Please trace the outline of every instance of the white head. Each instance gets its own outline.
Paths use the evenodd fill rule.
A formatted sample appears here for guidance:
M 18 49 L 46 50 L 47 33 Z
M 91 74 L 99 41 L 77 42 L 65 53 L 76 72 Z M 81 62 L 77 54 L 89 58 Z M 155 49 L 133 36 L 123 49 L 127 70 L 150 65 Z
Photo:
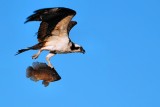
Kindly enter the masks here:
M 84 54 L 85 52 L 85 51 L 82 46 L 81 46 L 77 44 L 74 44 L 72 41 L 72 44 L 70 48 L 71 50 L 71 52 L 79 52 Z

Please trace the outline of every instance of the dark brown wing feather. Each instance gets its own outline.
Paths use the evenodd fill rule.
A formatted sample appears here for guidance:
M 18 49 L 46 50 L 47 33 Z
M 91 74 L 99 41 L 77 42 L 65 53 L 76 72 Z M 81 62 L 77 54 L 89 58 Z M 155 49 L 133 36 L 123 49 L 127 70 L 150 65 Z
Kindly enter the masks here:
M 27 19 L 25 23 L 29 22 L 30 21 L 42 21 L 39 28 L 38 32 L 38 36 L 37 37 L 39 41 L 43 41 L 46 37 L 51 36 L 51 33 L 59 23 L 59 22 L 63 21 L 61 20 L 67 17 L 68 16 L 72 16 L 72 17 L 77 13 L 73 10 L 68 8 L 60 7 L 56 7 L 58 8 L 48 8 L 36 10 L 33 15 L 29 16 Z M 68 21 L 70 21 L 69 19 Z
M 76 21 L 70 21 L 70 22 L 67 29 L 68 35 L 70 31 L 77 23 Z
M 41 39 L 42 41 L 45 37 L 47 33 L 48 25 L 49 24 L 45 22 L 41 22 L 40 25 L 38 32 L 38 34 L 37 38 L 39 42 L 42 42 Z

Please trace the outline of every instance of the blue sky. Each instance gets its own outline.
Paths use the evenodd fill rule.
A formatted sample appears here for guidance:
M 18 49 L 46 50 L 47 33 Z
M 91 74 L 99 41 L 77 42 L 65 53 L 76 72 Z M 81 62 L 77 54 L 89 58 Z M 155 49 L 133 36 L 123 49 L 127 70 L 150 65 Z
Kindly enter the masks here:
M 1 15 L 0 19 L 1 27 L 0 25 L 1 32 L 0 53 L 1 51 L 0 60 L 1 58 L 0 67 L 1 71 L 0 82 L 0 107 L 42 107 L 46 106 L 55 107 L 160 107 L 160 77 L 160 13 L 159 15 L 160 7 L 160 0 L 111 0 L 113 1 L 105 0 L 84 0 L 86 1 L 78 0 L 11 0 L 1 0 L 0 3 Z M 42 85 L 40 81 L 36 82 L 31 81 L 25 77 L 27 67 L 36 61 L 45 62 L 45 57 L 48 52 L 43 52 L 39 58 L 32 61 L 31 56 L 38 51 L 29 51 L 17 56 L 14 56 L 18 49 L 27 47 L 37 43 L 36 36 L 35 34 L 39 26 L 38 22 L 24 24 L 25 19 L 35 10 L 48 7 L 67 7 L 76 10 L 77 14 L 74 18 L 78 23 L 72 30 L 70 34 L 71 39 L 76 43 L 80 44 L 86 49 L 86 54 L 71 54 L 57 55 L 50 60 L 62 78 L 61 80 L 50 84 L 47 88 Z

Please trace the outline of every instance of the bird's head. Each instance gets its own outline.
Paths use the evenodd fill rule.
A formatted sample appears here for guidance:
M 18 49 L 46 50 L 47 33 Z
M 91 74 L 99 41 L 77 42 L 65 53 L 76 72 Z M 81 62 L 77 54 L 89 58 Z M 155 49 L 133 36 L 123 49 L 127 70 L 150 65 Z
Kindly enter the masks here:
M 72 43 L 71 50 L 73 52 L 79 52 L 85 54 L 85 51 L 82 46 L 81 46 L 77 44 Z

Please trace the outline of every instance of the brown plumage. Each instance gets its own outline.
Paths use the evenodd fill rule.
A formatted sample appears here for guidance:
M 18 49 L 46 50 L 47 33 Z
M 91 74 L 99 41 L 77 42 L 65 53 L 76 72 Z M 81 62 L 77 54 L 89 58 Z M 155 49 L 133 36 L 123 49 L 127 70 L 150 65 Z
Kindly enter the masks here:
M 45 38 L 48 27 L 48 23 L 44 22 L 41 22 L 40 25 L 38 32 L 38 35 L 41 35 L 37 37 L 39 42 L 43 42 L 41 41 Z
M 69 35 L 70 30 L 78 23 L 75 21 L 71 21 L 72 17 L 76 15 L 76 11 L 73 10 L 68 8 L 60 7 L 56 7 L 58 8 L 47 8 L 41 9 L 34 11 L 34 14 L 30 15 L 25 22 L 26 23 L 32 21 L 41 21 L 40 26 L 37 33 L 37 38 L 39 42 L 40 43 L 36 43 L 38 44 L 32 46 L 25 49 L 17 50 L 19 51 L 15 54 L 17 55 L 23 52 L 30 50 L 37 50 L 41 48 L 45 45 L 46 41 L 48 41 L 47 38 L 51 36 L 53 36 L 54 33 L 57 37 L 57 35 L 60 35 L 60 31 L 61 27 L 60 29 L 61 26 L 65 26 L 67 30 L 67 31 Z M 52 32 L 53 34 L 51 34 Z M 36 49 L 35 47 L 36 45 Z M 68 17 L 69 16 L 71 17 Z M 40 45 L 41 44 L 43 45 Z
M 76 15 L 76 11 L 73 10 L 68 8 L 62 7 L 57 7 L 55 8 L 50 8 L 40 9 L 36 11 L 31 15 L 28 17 L 25 23 L 27 22 L 34 21 L 40 21 L 40 26 L 38 30 L 37 37 L 39 43 L 37 43 L 37 44 L 27 48 L 18 50 L 17 55 L 23 52 L 30 50 L 38 50 L 38 52 L 32 56 L 32 59 L 34 59 L 38 58 L 42 51 L 49 51 L 48 55 L 46 56 L 46 60 L 48 64 L 48 66 L 52 67 L 52 65 L 49 59 L 57 54 L 77 53 L 85 53 L 85 51 L 82 46 L 79 45 L 75 43 L 73 43 L 69 37 L 69 33 L 70 31 L 77 23 L 76 21 L 72 21 L 72 18 Z
M 26 71 L 26 75 L 28 79 L 29 78 L 34 81 L 44 80 L 42 81 L 42 85 L 43 83 L 45 87 L 49 85 L 50 82 L 52 82 L 60 80 L 61 78 L 58 74 L 55 69 L 48 66 L 47 64 L 38 62 L 35 62 L 31 65 L 33 66 L 29 66 Z
M 68 35 L 70 31 L 77 23 L 76 21 L 70 21 L 70 22 L 67 29 Z
M 77 22 L 75 21 L 71 21 L 72 17 L 76 15 L 76 11 L 73 10 L 68 8 L 62 7 L 58 7 L 56 8 L 47 8 L 36 10 L 32 15 L 28 17 L 25 23 L 32 21 L 41 21 L 37 36 L 37 38 L 39 42 L 43 41 L 50 36 L 52 36 L 51 32 L 56 31 L 60 32 L 61 26 L 65 26 L 67 28 L 68 32 L 73 28 L 74 24 L 75 26 Z

